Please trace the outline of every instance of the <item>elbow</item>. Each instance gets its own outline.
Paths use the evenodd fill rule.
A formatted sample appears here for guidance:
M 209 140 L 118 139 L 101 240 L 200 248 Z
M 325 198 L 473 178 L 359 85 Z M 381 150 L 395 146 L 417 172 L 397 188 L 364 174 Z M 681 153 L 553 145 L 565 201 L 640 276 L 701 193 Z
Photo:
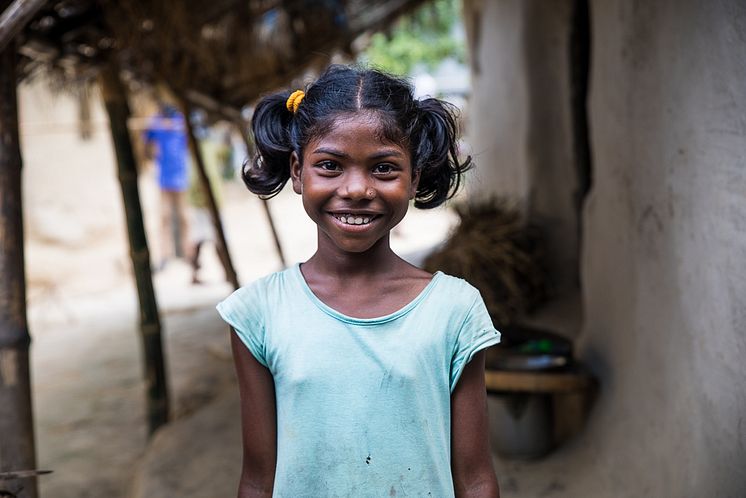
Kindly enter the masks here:
M 247 462 L 245 458 L 239 483 L 238 498 L 271 498 L 273 492 L 274 478 L 274 466 L 260 464 L 256 465 L 251 465 L 251 459 Z
M 257 479 L 253 476 L 242 473 L 238 491 L 237 498 L 271 498 L 273 491 L 273 480 Z
M 490 472 L 489 474 L 477 476 L 461 482 L 454 482 L 455 493 L 457 498 L 499 498 L 499 487 L 494 473 Z

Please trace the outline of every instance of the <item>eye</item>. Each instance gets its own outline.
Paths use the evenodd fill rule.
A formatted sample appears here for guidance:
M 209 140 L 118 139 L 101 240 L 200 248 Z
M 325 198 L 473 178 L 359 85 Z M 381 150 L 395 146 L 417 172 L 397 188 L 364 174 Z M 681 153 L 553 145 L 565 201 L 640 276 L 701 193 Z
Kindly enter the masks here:
M 373 169 L 373 173 L 379 175 L 389 175 L 395 172 L 397 168 L 393 164 L 387 163 L 381 163 L 376 165 Z
M 341 166 L 337 162 L 330 160 L 323 160 L 314 164 L 314 167 L 318 168 L 322 173 L 335 173 L 341 171 Z

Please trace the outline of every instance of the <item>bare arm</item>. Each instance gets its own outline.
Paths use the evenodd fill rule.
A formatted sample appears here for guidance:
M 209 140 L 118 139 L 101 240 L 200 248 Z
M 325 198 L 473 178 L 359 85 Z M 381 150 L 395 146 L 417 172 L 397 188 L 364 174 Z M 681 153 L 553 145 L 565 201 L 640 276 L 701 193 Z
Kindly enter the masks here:
M 456 496 L 460 498 L 470 497 L 489 498 L 500 498 L 497 480 L 492 464 L 488 438 L 488 424 L 484 375 L 485 353 L 480 350 L 465 368 L 451 397 L 452 453 L 452 471 Z
M 243 463 L 237 498 L 271 497 L 272 493 L 276 463 L 276 410 L 274 384 L 272 376 L 268 369 L 257 361 L 235 333 L 231 330 L 231 343 L 238 380 L 241 401 L 240 405 L 241 409 L 243 452 Z

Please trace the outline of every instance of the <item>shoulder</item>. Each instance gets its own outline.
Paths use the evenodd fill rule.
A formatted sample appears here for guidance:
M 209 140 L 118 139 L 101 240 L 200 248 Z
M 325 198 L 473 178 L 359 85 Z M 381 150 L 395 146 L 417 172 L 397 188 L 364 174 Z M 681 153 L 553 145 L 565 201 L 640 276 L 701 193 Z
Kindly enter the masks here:
M 447 328 L 449 334 L 458 335 L 458 331 L 468 322 L 475 313 L 480 314 L 484 306 L 483 300 L 479 291 L 465 280 L 438 271 L 435 276 L 423 309 L 432 316 L 428 319 L 440 324 Z
M 456 308 L 468 310 L 478 302 L 482 301 L 481 295 L 478 289 L 477 289 L 464 279 L 446 274 L 447 273 L 439 272 L 435 275 L 438 279 L 438 286 L 441 294 L 447 296 Z
M 268 304 L 287 288 L 287 282 L 291 277 L 292 268 L 273 273 L 258 279 L 236 290 L 230 295 L 222 301 L 217 304 L 216 308 L 223 317 L 254 315 L 260 315 Z

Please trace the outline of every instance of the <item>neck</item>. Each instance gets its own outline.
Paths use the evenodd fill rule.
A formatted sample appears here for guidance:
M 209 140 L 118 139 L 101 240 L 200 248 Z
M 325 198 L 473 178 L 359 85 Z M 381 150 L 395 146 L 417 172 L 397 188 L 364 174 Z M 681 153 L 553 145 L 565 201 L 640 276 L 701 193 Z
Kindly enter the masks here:
M 363 278 L 375 275 L 381 275 L 388 271 L 390 271 L 404 261 L 390 249 L 388 236 L 385 236 L 369 249 L 363 252 L 349 252 L 341 250 L 322 237 L 318 238 L 318 248 L 315 254 L 304 264 L 304 268 L 318 274 L 347 279 L 356 277 Z

